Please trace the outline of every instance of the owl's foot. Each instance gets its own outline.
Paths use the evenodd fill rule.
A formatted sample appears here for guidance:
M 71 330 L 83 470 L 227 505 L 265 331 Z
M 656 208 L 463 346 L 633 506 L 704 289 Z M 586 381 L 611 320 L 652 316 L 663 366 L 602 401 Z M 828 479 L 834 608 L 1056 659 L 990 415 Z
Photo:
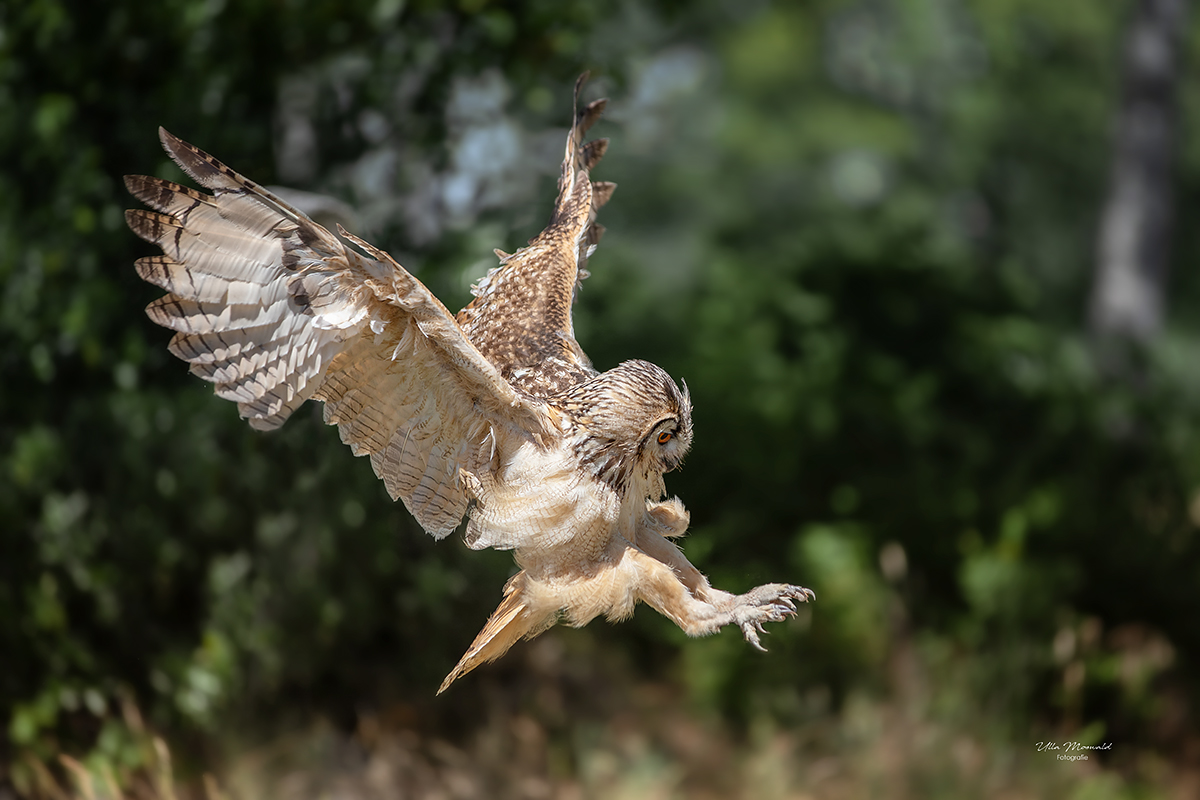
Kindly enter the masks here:
M 739 626 L 746 641 L 762 652 L 766 652 L 759 639 L 759 633 L 766 633 L 762 623 L 783 621 L 788 616 L 794 616 L 796 612 L 795 601 L 804 602 L 815 600 L 815 594 L 812 590 L 802 587 L 783 584 L 768 584 L 758 587 L 744 594 L 732 597 L 729 611 L 733 622 Z
M 616 574 L 627 581 L 613 580 L 614 574 L 604 573 L 607 591 L 619 590 L 620 598 L 632 596 L 650 605 L 673 621 L 690 636 L 702 636 L 714 633 L 727 625 L 737 624 L 747 641 L 757 649 L 765 651 L 759 639 L 765 623 L 782 621 L 796 613 L 796 602 L 815 601 L 815 593 L 805 588 L 787 584 L 766 584 L 738 596 L 713 587 L 683 556 L 675 545 L 660 536 L 640 539 L 646 549 L 627 547 L 620 555 L 620 569 Z M 589 596 L 589 605 L 595 606 L 594 597 Z M 622 612 L 628 614 L 631 608 Z

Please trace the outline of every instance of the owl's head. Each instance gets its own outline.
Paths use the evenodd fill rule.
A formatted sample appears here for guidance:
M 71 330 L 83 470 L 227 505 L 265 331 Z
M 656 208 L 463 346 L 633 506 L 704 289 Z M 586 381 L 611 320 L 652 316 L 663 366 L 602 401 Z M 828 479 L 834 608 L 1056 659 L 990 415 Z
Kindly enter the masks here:
M 649 362 L 635 360 L 625 362 L 590 381 L 572 388 L 563 399 L 577 426 L 576 447 L 583 463 L 591 467 L 595 475 L 623 492 L 632 477 L 661 485 L 661 474 L 679 466 L 690 446 L 692 437 L 691 402 L 685 387 L 682 391 L 664 370 Z

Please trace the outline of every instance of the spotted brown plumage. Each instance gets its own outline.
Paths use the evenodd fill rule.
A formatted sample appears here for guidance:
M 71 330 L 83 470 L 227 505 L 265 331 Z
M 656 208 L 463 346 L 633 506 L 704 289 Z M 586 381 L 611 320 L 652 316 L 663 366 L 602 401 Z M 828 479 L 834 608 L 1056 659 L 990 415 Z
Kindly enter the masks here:
M 579 626 L 602 614 L 617 620 L 645 601 L 695 636 L 735 623 L 755 647 L 764 622 L 781 620 L 813 594 L 797 586 L 770 583 L 739 597 L 714 589 L 670 540 L 685 533 L 689 516 L 678 498 L 664 501 L 663 474 L 679 466 L 692 441 L 691 400 L 664 370 L 637 359 L 598 374 L 574 337 L 571 313 L 577 289 L 602 233 L 596 213 L 612 196 L 615 184 L 591 180 L 608 140 L 583 141 L 605 107 L 601 99 L 577 108 L 583 77 L 576 84 L 576 105 L 550 224 L 526 246 L 508 255 L 474 287 L 475 299 L 455 316 L 391 256 L 339 227 L 339 238 L 279 198 L 204 152 L 160 129 L 165 151 L 210 194 L 157 178 L 128 175 L 125 185 L 152 210 L 127 211 L 129 228 L 164 252 L 137 260 L 137 274 L 168 292 L 146 309 L 151 319 L 175 332 L 168 347 L 258 429 L 278 428 L 308 398 L 324 402 L 324 417 L 358 456 L 366 455 L 392 498 L 401 500 L 431 536 L 442 539 L 469 517 L 464 535 L 469 547 L 511 549 L 521 570 L 504 589 L 504 600 L 441 687 L 561 619 Z
M 544 397 L 560 392 L 597 374 L 574 337 L 571 312 L 578 285 L 587 276 L 586 263 L 604 231 L 596 222 L 597 211 L 611 198 L 616 184 L 591 181 L 590 172 L 607 150 L 607 138 L 584 143 L 583 138 L 599 118 L 608 102 L 601 98 L 578 109 L 568 138 L 559 183 L 558 197 L 549 225 L 516 253 L 502 255 L 501 263 L 472 288 L 476 298 L 456 315 L 456 320 L 483 354 L 500 369 L 502 375 L 528 394 Z M 576 99 L 583 84 L 583 77 L 576 84 Z

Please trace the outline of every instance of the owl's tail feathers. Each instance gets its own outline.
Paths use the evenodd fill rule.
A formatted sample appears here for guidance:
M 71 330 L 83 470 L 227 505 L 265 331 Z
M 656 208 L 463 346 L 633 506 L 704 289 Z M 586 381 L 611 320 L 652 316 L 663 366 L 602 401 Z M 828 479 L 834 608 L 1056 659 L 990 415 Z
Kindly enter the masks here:
M 533 638 L 553 625 L 557 618 L 558 610 L 537 602 L 529 591 L 531 582 L 525 571 L 521 571 L 511 579 L 505 587 L 505 597 L 462 658 L 441 684 L 437 693 L 441 694 L 456 680 L 480 665 L 498 659 L 514 644 L 522 638 Z

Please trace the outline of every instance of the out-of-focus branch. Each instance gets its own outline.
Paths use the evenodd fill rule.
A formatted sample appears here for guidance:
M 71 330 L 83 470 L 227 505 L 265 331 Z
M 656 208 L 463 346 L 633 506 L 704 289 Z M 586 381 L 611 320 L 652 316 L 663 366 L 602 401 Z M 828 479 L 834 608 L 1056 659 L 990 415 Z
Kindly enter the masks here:
M 1098 262 L 1090 309 L 1090 330 L 1102 361 L 1114 368 L 1127 348 L 1148 342 L 1161 330 L 1172 220 L 1172 169 L 1177 127 L 1176 96 L 1188 0 L 1137 0 L 1133 8 L 1123 56 L 1122 95 L 1115 123 L 1115 136 L 1110 184 L 1098 234 Z

